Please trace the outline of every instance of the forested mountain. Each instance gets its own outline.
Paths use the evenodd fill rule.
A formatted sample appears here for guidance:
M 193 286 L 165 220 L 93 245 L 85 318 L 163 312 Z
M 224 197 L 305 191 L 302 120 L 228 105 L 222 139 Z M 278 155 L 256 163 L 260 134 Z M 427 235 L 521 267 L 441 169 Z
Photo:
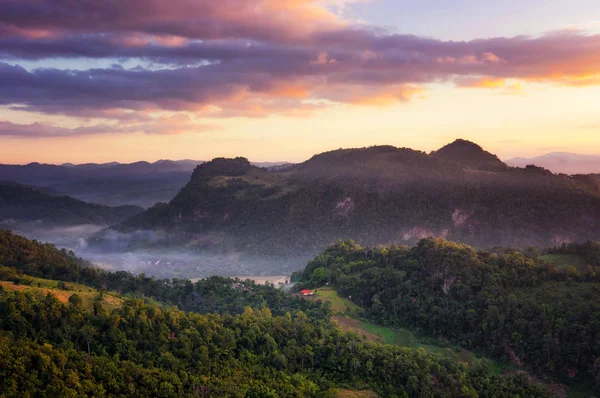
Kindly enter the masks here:
M 328 284 L 357 304 L 367 309 L 367 317 L 376 322 L 397 327 L 408 327 L 433 337 L 448 339 L 464 347 L 477 350 L 500 360 L 512 362 L 516 366 L 569 383 L 583 382 L 600 390 L 600 259 L 600 242 L 566 245 L 541 252 L 531 249 L 523 252 L 509 249 L 497 249 L 493 251 L 477 251 L 470 247 L 440 239 L 423 239 L 415 247 L 397 246 L 366 248 L 348 240 L 330 247 L 292 278 L 299 280 L 298 288 L 317 287 Z
M 329 322 L 327 306 L 290 296 L 269 286 L 258 287 L 252 283 L 219 278 L 196 282 L 160 280 L 93 269 L 70 253 L 20 237 L 6 231 L 0 231 L 0 323 L 0 390 L 3 396 L 55 396 L 214 397 L 337 397 L 337 388 L 369 390 L 385 397 L 459 396 L 472 397 L 547 397 L 551 395 L 544 387 L 524 373 L 497 375 L 484 366 L 469 367 L 440 354 L 427 354 L 423 351 L 369 342 L 355 334 L 348 334 Z M 164 304 L 186 305 L 180 297 L 188 297 L 197 303 L 188 313 Z M 57 296 L 55 289 L 43 289 L 52 282 L 38 277 L 55 278 L 63 292 Z M 95 291 L 86 286 L 62 283 L 73 280 L 101 288 Z M 116 291 L 128 293 L 108 301 L 104 297 Z M 202 305 L 206 298 L 218 304 L 213 310 Z M 238 311 L 233 302 L 255 306 Z
M 363 244 L 412 243 L 429 236 L 443 237 L 479 247 L 543 245 L 600 238 L 600 196 L 597 184 L 587 177 L 556 175 L 539 167 L 510 168 L 472 142 L 459 140 L 429 155 L 412 149 L 383 146 L 358 149 L 341 149 L 317 155 L 305 162 L 276 171 L 270 171 L 252 166 L 245 158 L 217 159 L 197 167 L 187 185 L 167 204 L 160 204 L 120 225 L 120 232 L 130 232 L 139 229 L 166 229 L 168 238 L 158 244 L 219 251 L 240 251 L 254 254 L 311 256 L 338 240 L 351 238 Z M 138 240 L 134 245 L 143 246 Z
M 57 165 L 33 163 L 25 165 L 0 165 L 0 180 L 14 181 L 23 184 L 35 186 L 58 194 L 70 196 L 88 202 L 99 203 L 110 206 L 135 205 L 148 208 L 158 202 L 170 201 L 188 181 L 191 173 L 197 165 L 204 161 L 184 160 L 175 161 L 169 160 L 160 160 L 153 163 L 143 161 L 127 164 L 114 162 L 97 164 L 93 163 L 76 165 L 68 164 Z M 283 167 L 290 164 L 280 162 L 255 163 L 258 167 L 275 168 Z
M 132 206 L 109 207 L 97 204 L 88 203 L 69 197 L 46 193 L 44 189 L 26 186 L 11 182 L 12 183 L 0 183 L 0 223 L 13 227 L 29 223 L 35 223 L 41 226 L 59 226 L 79 224 L 89 224 L 112 225 L 122 221 L 142 211 L 140 207 Z

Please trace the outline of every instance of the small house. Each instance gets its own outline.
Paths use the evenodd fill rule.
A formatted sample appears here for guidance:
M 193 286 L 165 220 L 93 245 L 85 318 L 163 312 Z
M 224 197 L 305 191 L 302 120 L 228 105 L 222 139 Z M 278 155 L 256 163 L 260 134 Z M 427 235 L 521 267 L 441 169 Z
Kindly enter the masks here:
M 302 296 L 313 296 L 314 294 L 315 293 L 311 290 L 305 289 L 300 292 Z

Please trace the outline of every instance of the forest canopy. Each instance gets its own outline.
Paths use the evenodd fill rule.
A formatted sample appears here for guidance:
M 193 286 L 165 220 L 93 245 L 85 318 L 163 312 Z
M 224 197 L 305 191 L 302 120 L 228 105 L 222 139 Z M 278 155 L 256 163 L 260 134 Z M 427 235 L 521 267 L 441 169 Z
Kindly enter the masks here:
M 326 283 L 365 309 L 367 318 L 382 324 L 410 328 L 432 337 L 448 339 L 462 346 L 482 352 L 496 359 L 512 362 L 518 367 L 571 384 L 580 381 L 600 388 L 600 271 L 598 242 L 566 245 L 541 251 L 533 248 L 523 251 L 500 248 L 488 251 L 478 250 L 442 239 L 423 239 L 414 247 L 396 246 L 363 247 L 350 240 L 333 245 L 309 263 L 305 269 L 292 276 L 299 281 L 298 288 L 322 286 Z M 556 253 L 569 253 L 581 256 L 576 265 L 562 264 L 556 265 L 551 262 Z
M 4 287 L 14 286 L 14 282 L 29 284 L 30 290 L 0 288 L 0 390 L 7 396 L 37 395 L 48 396 L 150 396 L 322 397 L 336 396 L 336 388 L 365 389 L 390 397 L 454 396 L 493 397 L 504 396 L 549 397 L 548 391 L 524 373 L 499 376 L 483 366 L 469 367 L 444 356 L 413 349 L 369 342 L 353 333 L 346 333 L 329 322 L 327 306 L 290 296 L 270 286 L 261 287 L 225 278 L 214 278 L 196 283 L 161 280 L 98 270 L 67 252 L 2 231 L 0 235 L 0 276 L 13 281 Z M 49 280 L 40 277 L 60 279 L 58 286 L 66 289 L 83 285 L 99 287 L 84 294 L 97 297 L 88 303 L 73 291 L 65 303 L 51 293 L 41 294 L 37 287 Z M 108 294 L 121 298 L 110 305 L 102 298 Z M 176 306 L 188 307 L 187 313 Z M 245 305 L 240 314 L 237 305 Z

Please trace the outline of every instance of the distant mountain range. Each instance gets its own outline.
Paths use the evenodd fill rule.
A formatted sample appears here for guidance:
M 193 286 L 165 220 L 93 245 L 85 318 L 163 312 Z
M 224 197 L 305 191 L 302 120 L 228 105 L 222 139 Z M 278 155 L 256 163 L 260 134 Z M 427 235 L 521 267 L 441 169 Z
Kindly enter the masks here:
M 60 165 L 33 163 L 25 165 L 0 165 L 0 180 L 13 181 L 22 184 L 34 186 L 56 194 L 67 195 L 88 202 L 99 203 L 110 206 L 133 205 L 144 207 L 149 207 L 158 202 L 170 201 L 187 182 L 191 173 L 195 167 L 204 161 L 186 160 L 175 161 L 167 160 L 160 160 L 154 163 L 144 162 L 138 162 L 127 164 L 123 164 L 115 162 L 98 164 L 91 163 L 87 164 L 75 165 L 68 163 Z M 287 163 L 255 163 L 260 167 L 278 167 Z
M 54 192 L 48 193 L 43 189 L 23 185 L 13 182 L 0 182 L 0 228 L 49 227 L 88 224 L 102 225 L 106 226 L 116 224 L 142 211 L 142 208 L 135 206 L 110 207 L 98 204 L 87 203 L 67 196 L 56 196 Z
M 343 239 L 354 239 L 363 244 L 372 245 L 388 243 L 411 244 L 423 237 L 438 236 L 480 247 L 499 245 L 524 247 L 530 245 L 546 246 L 570 241 L 600 238 L 600 183 L 589 176 L 556 175 L 541 167 L 512 168 L 500 161 L 497 157 L 471 142 L 458 140 L 430 154 L 407 148 L 388 146 L 337 150 L 316 155 L 305 162 L 275 170 L 260 169 L 243 158 L 227 159 L 219 158 L 197 166 L 185 187 L 168 203 L 159 204 L 120 224 L 114 232 L 125 234 L 140 230 L 163 231 L 161 240 L 132 239 L 128 248 L 161 245 L 165 247 L 183 247 L 201 251 L 232 252 L 278 256 L 311 256 L 331 243 Z M 111 244 L 107 236 L 99 235 L 93 241 L 98 246 Z
M 505 161 L 509 166 L 518 167 L 524 167 L 531 164 L 545 168 L 555 173 L 576 174 L 589 174 L 591 173 L 600 174 L 600 155 L 586 155 L 562 152 L 555 152 L 546 154 L 541 156 L 529 158 L 515 158 Z

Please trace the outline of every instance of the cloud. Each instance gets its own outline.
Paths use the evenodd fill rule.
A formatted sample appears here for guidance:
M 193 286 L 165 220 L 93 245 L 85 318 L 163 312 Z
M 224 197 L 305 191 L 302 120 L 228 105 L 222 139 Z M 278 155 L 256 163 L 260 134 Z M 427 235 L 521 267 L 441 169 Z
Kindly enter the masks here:
M 221 127 L 214 125 L 203 125 L 194 123 L 188 115 L 176 114 L 177 115 L 164 116 L 153 118 L 151 123 L 145 123 L 141 124 L 135 123 L 98 124 L 73 128 L 61 127 L 38 122 L 27 124 L 19 124 L 4 120 L 0 120 L 0 136 L 6 136 L 26 138 L 42 138 L 71 137 L 106 134 L 122 134 L 142 132 L 148 134 L 152 134 L 169 135 L 180 134 L 192 131 L 198 132 L 200 131 L 217 130 Z
M 347 24 L 326 7 L 327 2 L 307 0 L 108 0 L 99 2 L 86 0 L 74 2 L 70 0 L 3 0 L 1 22 L 8 26 L 15 26 L 25 32 L 42 30 L 55 33 L 72 32 L 80 34 L 114 32 L 124 33 L 137 32 L 158 36 L 166 36 L 206 40 L 230 38 L 252 38 L 270 41 L 286 41 L 305 37 L 313 32 L 342 27 Z
M 116 127 L 105 125 L 96 125 L 87 127 L 69 128 L 59 127 L 41 123 L 21 124 L 17 124 L 4 120 L 0 120 L 0 136 L 31 137 L 35 138 L 52 137 L 62 137 L 88 135 L 103 134 L 115 132 L 121 129 Z
M 304 116 L 333 103 L 376 106 L 385 106 L 411 100 L 433 83 L 453 84 L 461 88 L 491 89 L 504 94 L 522 93 L 524 83 L 537 82 L 571 86 L 600 85 L 600 35 L 570 29 L 535 37 L 494 38 L 465 41 L 448 41 L 411 35 L 394 34 L 376 27 L 352 23 L 343 17 L 344 6 L 353 0 L 112 0 L 100 1 L 42 0 L 4 0 L 0 19 L 0 105 L 23 111 L 65 115 L 81 119 L 84 125 L 131 127 L 132 122 L 151 131 L 164 131 L 166 121 L 150 117 L 151 112 L 190 113 L 209 119 L 228 117 L 263 117 L 275 114 Z M 18 66 L 22 59 L 42 65 L 48 59 L 71 60 L 118 60 L 114 66 L 75 70 L 64 68 L 25 68 Z M 127 68 L 120 65 L 133 63 L 139 67 Z M 190 126 L 180 126 L 177 130 L 189 130 Z M 173 125 L 184 121 L 169 120 Z
M 224 109 L 244 101 L 248 96 L 258 96 L 268 101 L 274 98 L 287 98 L 289 93 L 296 92 L 297 101 L 286 101 L 287 105 L 301 107 L 303 98 L 322 99 L 344 102 L 345 97 L 335 94 L 339 85 L 346 85 L 349 90 L 361 85 L 361 90 L 376 91 L 388 85 L 409 85 L 420 86 L 435 82 L 458 82 L 459 86 L 474 86 L 494 88 L 503 80 L 512 79 L 574 85 L 597 84 L 600 70 L 600 35 L 586 35 L 570 33 L 533 38 L 493 39 L 468 42 L 448 42 L 411 36 L 390 35 L 383 37 L 370 35 L 366 32 L 346 31 L 348 36 L 355 35 L 359 42 L 329 35 L 320 39 L 332 45 L 314 48 L 303 45 L 284 48 L 263 43 L 242 46 L 240 42 L 224 42 L 176 47 L 167 46 L 135 47 L 130 55 L 141 56 L 145 50 L 156 59 L 167 58 L 177 66 L 163 69 L 132 69 L 114 68 L 79 71 L 52 69 L 27 70 L 8 64 L 0 64 L 0 80 L 3 84 L 0 103 L 6 105 L 15 104 L 40 110 L 54 108 L 59 105 L 65 108 L 73 107 L 184 110 L 197 111 L 208 105 Z M 295 90 L 300 83 L 303 90 Z
M 456 86 L 462 88 L 468 88 L 491 89 L 495 90 L 503 94 L 522 94 L 524 91 L 524 84 L 520 81 L 512 81 L 500 78 L 480 77 L 466 77 L 462 78 L 458 78 L 454 81 Z
M 505 79 L 494 78 L 490 78 L 482 77 L 484 78 L 474 77 L 468 77 L 466 78 L 460 78 L 455 80 L 456 86 L 460 87 L 469 88 L 501 88 L 505 87 L 506 83 Z

